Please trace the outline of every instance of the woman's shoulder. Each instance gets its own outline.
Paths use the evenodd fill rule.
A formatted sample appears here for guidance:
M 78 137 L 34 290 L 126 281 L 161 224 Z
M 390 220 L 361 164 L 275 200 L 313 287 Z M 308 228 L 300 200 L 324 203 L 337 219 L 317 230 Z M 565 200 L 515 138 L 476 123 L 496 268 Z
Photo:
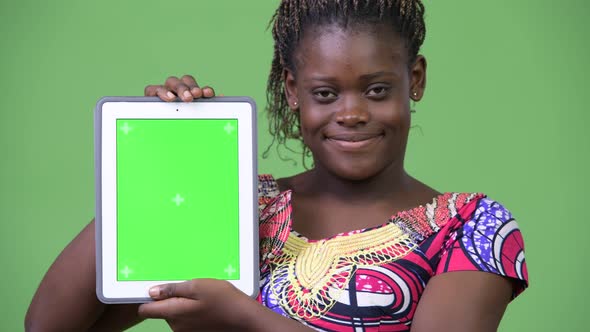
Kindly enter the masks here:
M 510 227 L 518 227 L 512 213 L 500 202 L 489 197 L 483 193 L 455 192 L 446 192 L 439 195 L 433 199 L 432 203 L 410 210 L 409 214 L 413 215 L 411 219 L 420 219 L 422 222 L 432 226 L 432 232 L 435 233 L 444 228 L 455 229 L 460 226 L 466 230 L 476 231 L 485 227 L 496 230 L 504 225 L 509 224 L 514 225 Z M 405 211 L 399 214 L 403 219 L 410 216 Z
M 258 197 L 273 197 L 278 195 L 280 191 L 279 190 L 278 184 L 275 178 L 270 174 L 258 174 Z
M 275 201 L 277 197 L 282 196 L 288 195 L 292 187 L 292 181 L 297 176 L 276 179 L 273 175 L 269 174 L 258 174 L 258 190 L 259 212 L 263 210 L 268 205 Z
M 258 193 L 259 197 L 273 198 L 277 196 L 282 192 L 288 191 L 292 189 L 300 174 L 289 177 L 280 178 L 276 178 L 271 174 L 258 174 Z
M 507 224 L 511 224 L 518 228 L 514 217 L 508 208 L 497 200 L 493 199 L 482 193 L 447 193 L 448 201 L 447 216 L 451 218 L 437 218 L 437 223 L 442 227 L 445 223 L 449 223 L 453 221 L 461 226 L 465 229 L 469 229 L 474 231 L 486 227 L 492 229 L 496 229 Z
M 462 220 L 469 217 L 469 215 L 474 209 L 478 200 L 486 196 L 479 193 L 468 193 L 446 192 L 437 195 L 427 204 L 417 206 L 410 209 L 401 211 L 392 216 L 392 221 L 397 224 L 410 234 L 413 239 L 419 242 L 437 233 L 451 222 L 458 217 Z
M 504 205 L 482 193 L 456 192 L 445 192 L 435 197 L 430 203 L 408 210 L 399 212 L 392 217 L 392 221 L 416 242 L 429 247 L 432 252 L 449 249 L 450 244 L 454 239 L 462 238 L 462 243 L 474 251 L 476 245 L 490 246 L 492 241 L 496 241 L 516 232 L 520 236 L 518 224 L 512 214 Z
M 524 252 L 524 243 L 522 234 L 514 216 L 503 204 L 483 194 L 457 193 L 445 193 L 437 206 L 427 207 L 431 211 L 426 213 L 432 222 L 431 234 L 423 238 L 422 250 L 431 253 L 433 257 L 438 257 L 438 263 L 435 269 L 435 274 L 439 274 L 452 271 L 481 271 L 488 272 L 511 278 L 518 281 L 515 285 L 514 297 L 523 291 L 528 285 L 528 275 Z

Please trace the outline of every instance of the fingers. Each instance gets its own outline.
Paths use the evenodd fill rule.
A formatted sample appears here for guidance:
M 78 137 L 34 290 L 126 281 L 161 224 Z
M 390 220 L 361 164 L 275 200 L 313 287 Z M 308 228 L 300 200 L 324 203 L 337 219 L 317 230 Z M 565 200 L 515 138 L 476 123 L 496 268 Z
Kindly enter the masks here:
M 209 98 L 215 96 L 215 92 L 212 88 L 208 86 L 201 88 L 198 84 L 193 76 L 189 75 L 185 75 L 180 78 L 171 75 L 166 81 L 164 85 L 149 85 L 145 87 L 144 94 L 146 96 L 156 96 L 165 101 L 174 101 L 177 96 L 184 102 L 190 102 L 194 99 L 203 98 L 201 97 Z
M 139 316 L 144 318 L 171 319 L 180 316 L 185 313 L 198 311 L 200 306 L 199 302 L 191 299 L 176 297 L 167 299 L 143 304 L 139 307 L 138 312 Z
M 185 102 L 189 102 L 193 100 L 193 96 L 189 88 L 183 81 L 178 78 L 174 76 L 170 76 L 165 83 L 165 87 L 176 94 L 181 100 Z
M 213 97 L 215 96 L 215 92 L 214 92 L 213 88 L 209 87 L 210 86 L 206 86 L 202 88 L 203 92 L 203 96 L 207 98 Z
M 197 83 L 193 76 L 189 75 L 185 75 L 181 77 L 181 82 L 185 84 L 190 92 L 194 98 L 199 98 L 203 96 L 202 90 Z
M 189 75 L 184 75 L 180 80 L 182 81 L 181 82 L 185 84 L 191 92 L 195 99 L 196 98 L 204 97 L 208 98 L 216 96 L 215 95 L 214 89 L 208 86 L 206 86 L 202 88 L 200 88 L 193 76 Z
M 144 91 L 144 95 L 147 96 L 156 96 L 163 100 L 164 101 L 173 101 L 176 99 L 176 95 L 161 85 L 147 85 Z

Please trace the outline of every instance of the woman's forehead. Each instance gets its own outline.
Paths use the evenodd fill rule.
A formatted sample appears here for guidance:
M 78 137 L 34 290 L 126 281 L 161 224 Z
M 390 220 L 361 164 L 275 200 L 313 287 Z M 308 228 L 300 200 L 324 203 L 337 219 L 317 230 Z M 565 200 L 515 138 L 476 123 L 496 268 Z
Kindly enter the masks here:
M 386 42 L 393 42 L 397 43 L 402 41 L 402 37 L 394 28 L 394 27 L 384 22 L 380 23 L 351 23 L 346 25 L 339 23 L 311 24 L 306 26 L 302 29 L 300 37 L 302 43 L 304 40 L 311 41 L 315 39 L 328 36 L 333 37 L 340 37 L 355 36 L 359 35 L 363 37 L 369 37 L 382 40 Z
M 301 40 L 295 52 L 295 63 L 298 69 L 306 67 L 338 67 L 342 69 L 360 65 L 358 64 L 389 66 L 400 64 L 406 65 L 407 49 L 398 34 L 389 29 L 357 29 L 350 27 L 329 26 L 317 28 L 312 32 L 306 33 Z

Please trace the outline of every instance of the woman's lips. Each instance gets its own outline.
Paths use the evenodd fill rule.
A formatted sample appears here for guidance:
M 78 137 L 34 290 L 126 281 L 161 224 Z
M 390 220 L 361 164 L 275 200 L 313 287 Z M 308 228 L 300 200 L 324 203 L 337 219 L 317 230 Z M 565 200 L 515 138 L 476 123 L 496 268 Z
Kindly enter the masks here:
M 371 145 L 380 139 L 384 135 L 380 134 L 359 133 L 357 134 L 341 134 L 331 135 L 326 137 L 327 141 L 334 145 L 342 150 L 349 151 L 359 150 L 367 147 Z

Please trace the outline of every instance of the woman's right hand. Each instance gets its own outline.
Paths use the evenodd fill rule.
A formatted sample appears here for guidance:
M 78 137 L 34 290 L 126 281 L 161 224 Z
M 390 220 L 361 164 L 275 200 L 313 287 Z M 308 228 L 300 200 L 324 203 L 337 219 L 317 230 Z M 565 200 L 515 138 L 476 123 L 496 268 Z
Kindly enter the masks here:
M 164 85 L 149 85 L 144 88 L 144 96 L 158 96 L 161 100 L 169 102 L 175 101 L 177 97 L 186 102 L 190 102 L 194 99 L 215 97 L 215 93 L 214 89 L 208 86 L 202 87 L 199 86 L 193 76 L 189 75 L 185 75 L 180 78 L 171 75 L 165 82 Z

